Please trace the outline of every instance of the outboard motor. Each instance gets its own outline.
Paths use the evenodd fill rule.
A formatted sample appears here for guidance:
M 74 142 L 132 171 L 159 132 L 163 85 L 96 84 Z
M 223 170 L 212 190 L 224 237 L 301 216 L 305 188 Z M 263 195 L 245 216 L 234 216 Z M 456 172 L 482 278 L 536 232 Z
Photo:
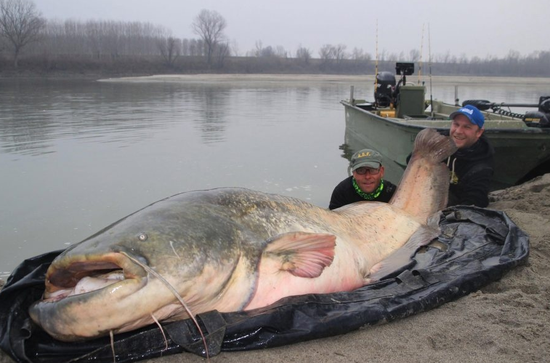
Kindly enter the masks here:
M 383 71 L 376 74 L 376 87 L 374 92 L 374 96 L 375 102 L 378 107 L 388 107 L 393 103 L 393 92 L 395 88 L 396 82 L 396 78 L 391 72 Z

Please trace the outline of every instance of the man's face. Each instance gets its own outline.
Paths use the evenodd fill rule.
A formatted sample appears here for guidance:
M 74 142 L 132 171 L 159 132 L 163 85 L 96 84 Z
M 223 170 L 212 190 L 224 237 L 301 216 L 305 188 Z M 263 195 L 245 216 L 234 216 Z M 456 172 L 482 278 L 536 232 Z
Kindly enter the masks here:
M 359 168 L 353 172 L 353 176 L 361 190 L 366 193 L 371 193 L 375 191 L 384 175 L 384 167 L 380 165 L 379 169 L 364 167 Z
M 460 149 L 469 147 L 473 145 L 481 136 L 484 130 L 473 124 L 466 116 L 462 115 L 458 115 L 451 121 L 450 135 L 456 146 Z

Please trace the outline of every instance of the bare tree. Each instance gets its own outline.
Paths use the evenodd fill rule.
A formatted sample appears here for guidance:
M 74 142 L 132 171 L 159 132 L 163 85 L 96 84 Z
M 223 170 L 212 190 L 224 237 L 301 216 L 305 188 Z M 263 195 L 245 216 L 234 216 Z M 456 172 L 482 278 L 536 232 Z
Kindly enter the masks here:
M 460 57 L 459 58 L 459 63 L 466 64 L 470 63 L 469 62 L 469 60 L 466 54 L 465 53 L 461 53 Z
M 256 57 L 260 57 L 262 53 L 263 48 L 263 44 L 261 40 L 257 40 L 255 43 L 255 48 L 249 53 Z
M 320 60 L 321 58 L 323 64 L 327 64 L 332 60 L 335 58 L 335 50 L 333 46 L 329 44 L 325 44 L 320 48 L 319 52 Z
M 283 46 L 278 45 L 275 49 L 275 55 L 280 58 L 288 58 L 289 56 L 288 52 L 286 50 Z
M 411 49 L 409 52 L 409 61 L 413 62 L 417 62 L 420 60 L 421 56 L 421 54 L 419 50 L 415 49 Z
M 305 47 L 300 46 L 297 50 L 296 53 L 296 58 L 302 60 L 305 64 L 309 64 L 310 61 L 312 57 L 312 54 L 311 50 Z
M 168 67 L 173 67 L 177 58 L 181 55 L 181 42 L 179 39 L 169 36 L 171 37 L 160 39 L 157 44 L 160 51 L 161 55 L 165 62 Z
M 341 61 L 348 58 L 348 55 L 345 50 L 346 50 L 347 46 L 343 44 L 338 44 L 337 46 L 333 46 L 333 53 L 335 60 L 336 58 L 337 63 L 341 63 Z
M 219 68 L 223 68 L 225 60 L 231 53 L 231 48 L 229 44 L 230 43 L 221 43 L 216 47 L 215 54 L 217 62 L 217 67 Z
M 359 61 L 364 59 L 364 53 L 363 49 L 355 47 L 352 52 L 351 58 L 356 61 Z
M 360 48 L 354 48 L 351 54 L 351 59 L 353 59 L 355 61 L 368 61 L 372 59 L 372 57 L 370 53 L 368 53 L 364 52 L 364 50 Z
M 207 62 L 210 67 L 212 64 L 212 56 L 217 45 L 225 38 L 224 31 L 227 25 L 226 21 L 218 12 L 203 9 L 195 19 L 192 25 L 193 31 L 203 40 L 207 57 Z
M 205 50 L 204 42 L 200 39 L 191 39 L 189 43 L 189 54 L 187 55 L 194 56 L 204 56 L 204 48 Z
M 276 55 L 275 50 L 271 47 L 273 46 L 268 46 L 266 47 L 261 49 L 261 51 L 259 56 L 262 57 L 267 58 L 272 57 L 276 57 Z
M 263 47 L 262 41 L 258 40 L 255 44 L 255 49 L 249 53 L 256 57 L 269 58 L 286 58 L 287 54 L 286 50 L 281 46 L 274 47 L 270 46 Z
M 230 46 L 231 52 L 234 56 L 239 56 L 240 54 L 239 47 L 237 42 L 234 38 L 231 42 Z
M 398 61 L 403 58 L 401 57 L 396 53 L 392 52 L 393 53 L 389 53 L 386 60 L 391 62 L 395 62 Z
M 400 51 L 399 55 L 397 56 L 395 60 L 399 60 L 402 61 L 406 59 L 404 51 Z
M 436 61 L 440 62 L 441 63 L 451 63 L 451 59 L 452 57 L 449 50 L 447 50 L 445 54 L 440 54 L 435 56 Z
M 18 67 L 19 56 L 23 48 L 31 42 L 36 41 L 43 26 L 44 22 L 34 3 L 28 0 L 0 0 L 0 36 L 4 37 L 12 48 L 13 52 L 14 67 Z
M 521 57 L 520 53 L 519 52 L 514 50 L 510 50 L 506 58 L 505 57 L 506 62 L 513 64 L 518 64 Z
M 204 56 L 204 51 L 203 53 L 204 48 L 202 40 L 198 39 L 183 39 L 182 42 L 182 55 L 185 56 Z

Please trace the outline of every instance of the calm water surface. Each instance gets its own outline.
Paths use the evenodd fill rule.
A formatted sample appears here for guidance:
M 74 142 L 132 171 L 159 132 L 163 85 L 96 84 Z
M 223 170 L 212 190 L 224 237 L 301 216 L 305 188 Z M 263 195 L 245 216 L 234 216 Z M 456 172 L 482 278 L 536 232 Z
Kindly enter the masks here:
M 5 276 L 25 259 L 47 251 L 64 248 L 85 238 L 111 223 L 155 201 L 179 192 L 229 186 L 236 186 L 297 197 L 323 207 L 327 207 L 333 187 L 347 175 L 348 162 L 343 156 L 345 126 L 343 108 L 338 101 L 349 97 L 350 82 L 328 81 L 301 82 L 245 81 L 200 81 L 176 83 L 120 83 L 66 80 L 22 81 L 0 81 L 0 275 Z M 525 86 L 475 85 L 460 88 L 461 99 L 476 98 L 512 102 L 536 102 L 543 89 Z M 446 84 L 432 87 L 436 98 L 450 102 L 454 101 L 454 86 Z M 370 99 L 372 84 L 354 83 L 356 96 Z

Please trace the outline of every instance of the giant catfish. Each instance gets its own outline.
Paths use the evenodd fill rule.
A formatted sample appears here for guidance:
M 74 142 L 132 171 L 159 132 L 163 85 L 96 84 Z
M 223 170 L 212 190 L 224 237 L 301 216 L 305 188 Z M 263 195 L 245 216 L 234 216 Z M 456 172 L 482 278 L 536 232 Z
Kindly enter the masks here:
M 289 197 L 262 193 L 245 189 L 227 188 L 181 193 L 156 202 L 122 219 L 83 241 L 68 248 L 53 261 L 46 274 L 44 295 L 42 300 L 33 304 L 29 311 L 32 319 L 54 338 L 65 341 L 73 341 L 128 331 L 158 321 L 171 321 L 190 317 L 175 295 L 174 288 L 194 315 L 215 309 L 221 312 L 247 310 L 267 306 L 284 297 L 303 294 L 349 291 L 362 286 L 372 279 L 371 272 L 385 269 L 383 260 L 404 250 L 411 250 L 430 241 L 438 233 L 426 225 L 429 217 L 446 206 L 449 179 L 448 170 L 442 161 L 457 150 L 452 141 L 431 129 L 424 129 L 416 138 L 413 154 L 399 187 L 390 203 L 360 202 L 332 211 Z

